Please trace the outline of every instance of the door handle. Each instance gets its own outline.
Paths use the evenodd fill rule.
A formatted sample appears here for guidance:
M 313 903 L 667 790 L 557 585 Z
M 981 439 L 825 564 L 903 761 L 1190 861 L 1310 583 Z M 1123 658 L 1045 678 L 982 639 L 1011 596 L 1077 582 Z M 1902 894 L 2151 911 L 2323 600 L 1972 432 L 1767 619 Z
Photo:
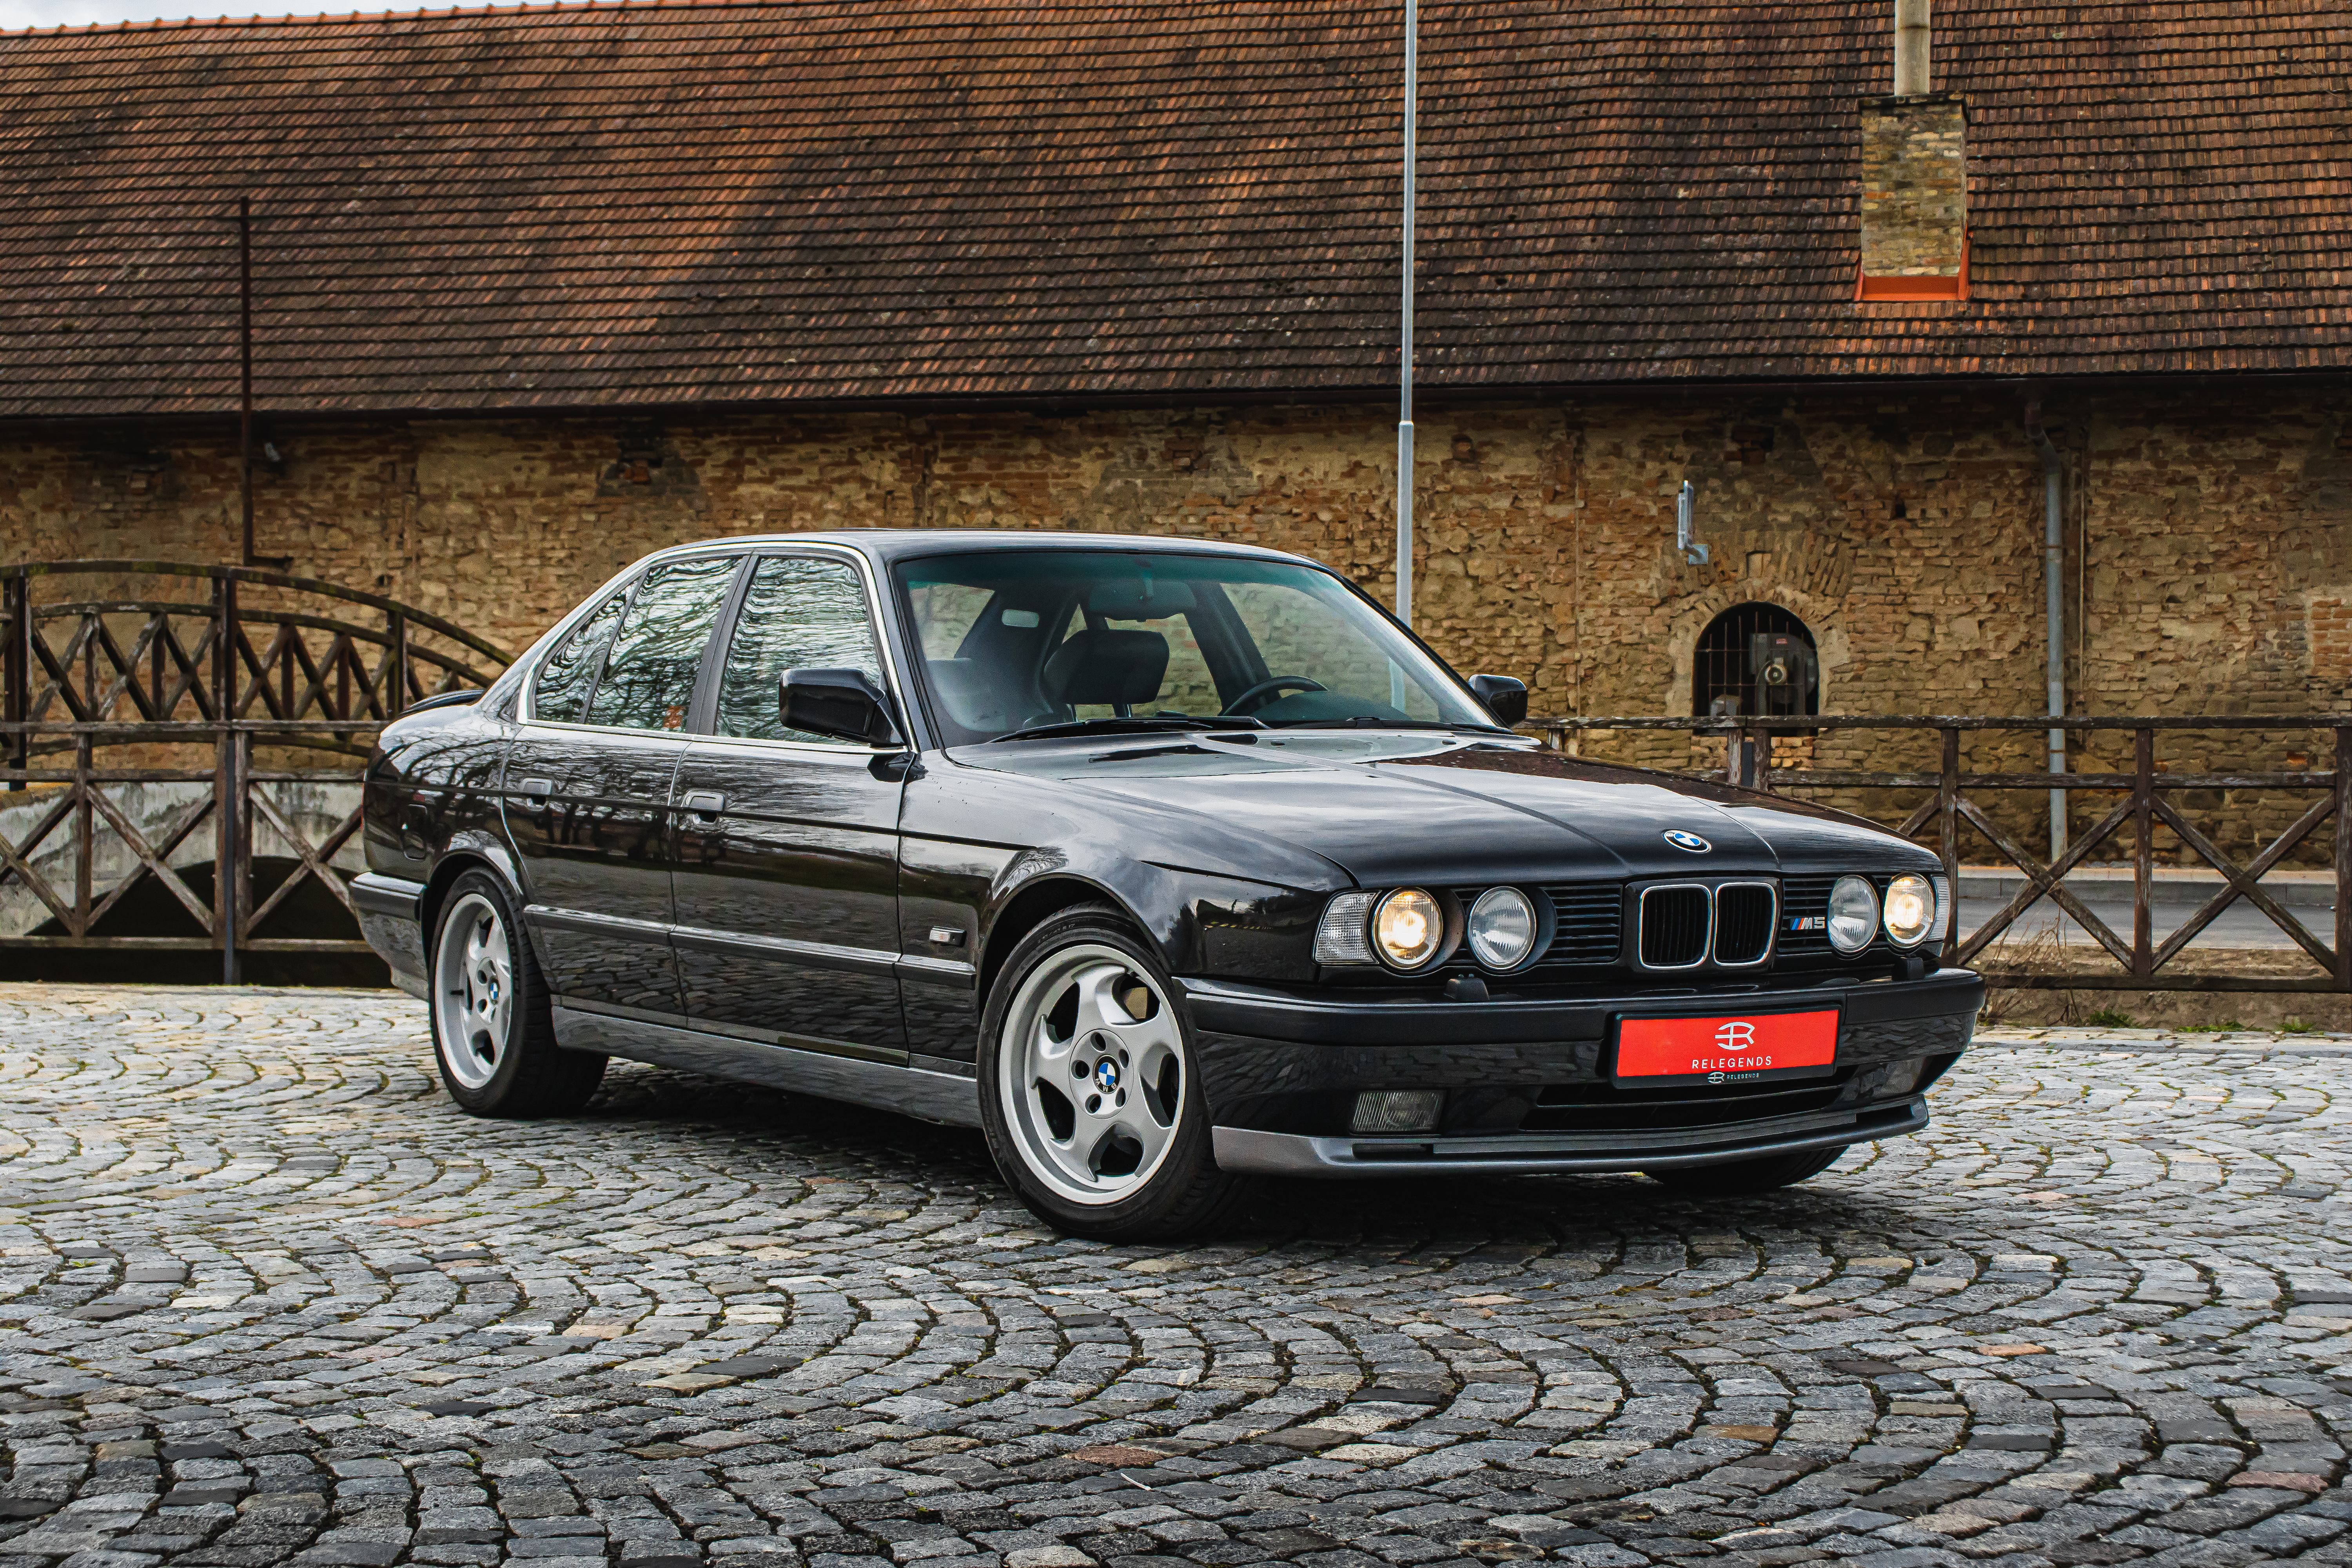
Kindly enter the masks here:
M 554 786 L 551 778 L 526 777 L 520 781 L 520 791 L 527 805 L 536 808 L 543 808 L 551 795 Z
M 688 812 L 706 821 L 716 821 L 724 807 L 725 798 L 721 793 L 704 791 L 687 792 L 681 798 L 681 805 Z

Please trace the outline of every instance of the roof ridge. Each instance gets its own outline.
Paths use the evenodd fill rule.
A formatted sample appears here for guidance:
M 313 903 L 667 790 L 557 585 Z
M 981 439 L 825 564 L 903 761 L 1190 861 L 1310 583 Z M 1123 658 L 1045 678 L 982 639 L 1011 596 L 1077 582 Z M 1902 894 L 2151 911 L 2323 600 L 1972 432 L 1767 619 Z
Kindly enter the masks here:
M 517 4 L 428 7 L 419 9 L 156 18 L 0 30 L 0 39 L 281 25 L 320 25 L 593 12 L 745 9 L 820 4 L 825 0 L 524 0 Z

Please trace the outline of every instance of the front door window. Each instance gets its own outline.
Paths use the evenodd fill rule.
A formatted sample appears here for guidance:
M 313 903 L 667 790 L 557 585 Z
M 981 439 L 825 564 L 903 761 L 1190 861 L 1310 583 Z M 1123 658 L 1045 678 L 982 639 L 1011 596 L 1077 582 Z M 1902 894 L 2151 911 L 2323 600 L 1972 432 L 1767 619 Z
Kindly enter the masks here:
M 789 668 L 857 668 L 881 686 L 882 673 L 863 584 L 853 568 L 838 560 L 772 556 L 758 563 L 747 591 L 719 683 L 716 732 L 730 737 L 839 743 L 836 739 L 784 728 L 781 722 L 780 678 Z

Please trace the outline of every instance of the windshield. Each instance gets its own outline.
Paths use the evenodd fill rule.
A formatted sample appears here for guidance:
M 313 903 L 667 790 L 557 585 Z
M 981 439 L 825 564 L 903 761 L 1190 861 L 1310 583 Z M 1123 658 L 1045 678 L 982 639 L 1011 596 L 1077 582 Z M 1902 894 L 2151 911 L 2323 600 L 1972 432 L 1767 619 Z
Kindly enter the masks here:
M 971 743 L 1030 730 L 1091 721 L 1254 721 L 1270 727 L 1360 723 L 1495 726 L 1489 714 L 1426 654 L 1330 574 L 1304 565 L 1211 555 L 1042 550 L 939 556 L 901 562 L 893 574 L 920 644 L 930 710 L 950 744 Z

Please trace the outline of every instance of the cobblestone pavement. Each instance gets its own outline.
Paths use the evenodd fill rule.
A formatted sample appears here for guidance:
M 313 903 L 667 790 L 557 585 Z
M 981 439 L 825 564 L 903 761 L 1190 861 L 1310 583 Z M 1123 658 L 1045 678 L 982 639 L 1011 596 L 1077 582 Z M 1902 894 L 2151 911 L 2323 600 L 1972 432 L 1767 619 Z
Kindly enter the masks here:
M 1276 1187 L 1237 1233 L 1190 1249 L 1123 1249 L 1056 1238 L 1007 1199 L 971 1134 L 622 1065 L 588 1114 L 563 1123 L 487 1123 L 457 1113 L 430 1077 L 420 1007 L 391 994 L 57 988 L 0 989 L 0 1568 L 270 1563 L 792 1564 L 1425 1564 L 1541 1557 L 1606 1568 L 1660 1563 L 1929 1564 L 2352 1562 L 2340 1432 L 2352 1419 L 2352 1228 L 2341 1194 L 2347 1039 L 2034 1032 L 1989 1040 L 1946 1083 L 1931 1134 L 1865 1150 L 1796 1193 L 1685 1202 L 1636 1177 Z

